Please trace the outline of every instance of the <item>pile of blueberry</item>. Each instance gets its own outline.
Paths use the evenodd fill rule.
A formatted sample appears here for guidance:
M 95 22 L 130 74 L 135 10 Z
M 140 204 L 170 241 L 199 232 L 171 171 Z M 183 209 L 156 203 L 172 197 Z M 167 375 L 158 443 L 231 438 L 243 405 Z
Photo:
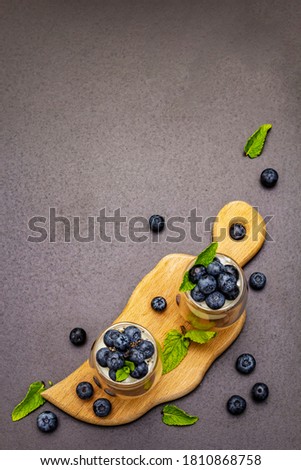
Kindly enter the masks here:
M 116 374 L 117 370 L 122 369 L 125 364 L 125 361 L 130 361 L 135 364 L 135 369 L 129 373 L 132 377 L 138 380 L 146 376 L 149 368 L 148 363 L 155 351 L 155 347 L 151 341 L 142 339 L 142 333 L 140 329 L 133 325 L 131 325 L 119 331 L 116 329 L 109 329 L 104 336 L 104 342 L 107 347 L 104 347 L 98 350 L 96 354 L 96 360 L 100 366 L 109 368 L 109 377 L 116 382 Z
M 223 265 L 218 258 L 214 258 L 214 260 L 206 267 L 200 264 L 194 265 L 189 271 L 188 278 L 191 283 L 196 284 L 190 293 L 193 300 L 199 303 L 205 301 L 208 307 L 214 310 L 220 309 L 224 305 L 226 300 L 235 300 L 238 296 L 240 292 L 238 285 L 239 273 L 235 266 L 229 264 Z

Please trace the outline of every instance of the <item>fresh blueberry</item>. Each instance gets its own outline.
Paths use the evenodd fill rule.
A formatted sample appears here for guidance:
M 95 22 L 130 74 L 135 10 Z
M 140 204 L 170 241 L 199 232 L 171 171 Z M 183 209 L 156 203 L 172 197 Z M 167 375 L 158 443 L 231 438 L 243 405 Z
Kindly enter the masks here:
M 111 404 L 109 400 L 104 398 L 100 398 L 102 399 L 97 399 L 93 404 L 93 409 L 96 416 L 101 417 L 105 417 L 110 413 L 112 408 Z
M 113 347 L 114 345 L 114 341 L 119 337 L 121 333 L 119 331 L 112 329 L 111 329 L 107 331 L 104 336 L 104 341 L 105 345 L 109 347 Z
M 159 233 L 157 232 L 161 232 L 164 228 L 165 224 L 165 218 L 159 215 L 152 215 L 149 220 L 150 229 L 154 232 Z
M 45 433 L 52 432 L 57 428 L 58 424 L 58 419 L 56 415 L 53 412 L 49 411 L 45 411 L 41 413 L 40 413 L 37 418 L 37 425 L 40 431 L 45 432 Z
M 112 379 L 110 380 L 116 381 L 116 371 L 112 369 L 109 369 L 109 377 Z
M 107 359 L 107 366 L 111 369 L 115 370 L 115 371 L 123 367 L 124 365 L 124 358 L 122 354 L 120 352 L 116 351 L 114 352 L 110 352 L 110 353 Z
M 263 383 L 257 383 L 252 387 L 251 394 L 253 399 L 260 402 L 266 400 L 269 394 L 269 389 L 267 385 Z
M 100 366 L 105 367 L 107 367 L 107 361 L 108 357 L 111 352 L 109 349 L 104 347 L 104 348 L 99 349 L 96 354 L 96 360 Z
M 204 301 L 206 296 L 200 290 L 197 284 L 191 291 L 190 294 L 193 300 L 197 302 L 201 302 Z
M 217 291 L 215 291 L 207 296 L 205 301 L 208 307 L 214 310 L 216 310 L 222 307 L 224 307 L 223 306 L 225 302 L 225 297 L 221 292 Z
M 266 277 L 263 273 L 259 272 L 256 272 L 252 273 L 249 279 L 249 283 L 250 287 L 254 290 L 260 290 L 264 288 L 266 283 Z
M 151 306 L 153 309 L 154 310 L 161 313 L 162 312 L 166 309 L 167 305 L 165 298 L 159 296 L 154 298 L 153 298 L 151 302 Z
M 130 339 L 125 333 L 121 334 L 114 340 L 114 347 L 120 351 L 125 351 L 129 348 L 130 344 Z
M 238 395 L 234 395 L 230 397 L 227 403 L 227 410 L 233 415 L 239 415 L 245 411 L 246 407 L 246 400 L 240 396 Z
M 255 369 L 256 365 L 256 361 L 254 357 L 250 354 L 246 353 L 239 356 L 236 361 L 236 370 L 244 374 L 248 374 L 252 372 Z
M 135 363 L 133 364 L 140 364 L 144 361 L 145 357 L 144 358 L 144 353 L 138 349 L 134 348 L 130 350 L 130 353 L 128 358 L 130 362 L 131 361 Z
M 211 293 L 215 291 L 217 284 L 216 280 L 213 276 L 206 274 L 201 276 L 198 282 L 198 287 L 201 292 L 206 295 Z
M 230 301 L 235 300 L 239 295 L 240 291 L 238 287 L 239 286 L 235 286 L 235 287 L 232 291 L 224 293 L 225 298 Z
M 136 342 L 141 339 L 141 330 L 135 326 L 132 325 L 125 328 L 124 333 L 125 334 L 129 337 L 131 343 L 134 342 Z
M 275 186 L 278 180 L 278 175 L 277 171 L 271 168 L 266 168 L 261 174 L 261 175 L 260 179 L 261 183 L 264 187 L 271 188 Z
M 147 375 L 148 371 L 148 364 L 147 366 L 146 362 L 143 362 L 139 364 L 135 367 L 135 369 L 130 374 L 133 378 L 140 379 Z
M 236 279 L 234 275 L 225 273 L 222 273 L 218 276 L 217 281 L 218 289 L 223 293 L 227 293 L 231 291 L 233 291 L 236 286 Z
M 237 281 L 239 278 L 239 273 L 236 267 L 232 265 L 228 264 L 223 266 L 224 270 L 225 273 L 234 275 Z
M 94 391 L 92 386 L 91 383 L 87 382 L 81 382 L 77 385 L 76 390 L 76 392 L 79 398 L 84 399 L 88 399 L 92 397 Z
M 212 261 L 207 267 L 207 273 L 210 275 L 215 276 L 213 277 L 217 276 L 223 272 L 223 265 L 218 261 Z
M 147 340 L 143 340 L 138 346 L 137 349 L 143 353 L 144 357 L 144 359 L 148 359 L 149 358 L 154 354 L 155 350 L 153 343 Z
M 190 268 L 188 275 L 189 281 L 194 284 L 197 284 L 198 281 L 202 275 L 206 274 L 206 267 L 200 264 L 196 264 Z
M 77 346 L 83 345 L 85 343 L 86 339 L 86 333 L 84 329 L 78 327 L 73 329 L 72 329 L 69 335 L 69 338 L 72 343 L 73 344 Z
M 236 224 L 232 224 L 230 228 L 230 235 L 232 239 L 236 240 L 240 240 L 244 238 L 246 234 L 246 230 L 244 226 L 243 225 L 239 223 L 234 223 Z

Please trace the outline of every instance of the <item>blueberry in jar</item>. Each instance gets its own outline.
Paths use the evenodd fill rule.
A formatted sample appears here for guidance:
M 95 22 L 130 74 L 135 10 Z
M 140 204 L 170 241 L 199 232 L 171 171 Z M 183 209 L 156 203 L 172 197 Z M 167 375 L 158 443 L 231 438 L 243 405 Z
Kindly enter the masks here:
M 217 284 L 216 279 L 212 276 L 208 274 L 206 274 L 201 276 L 198 282 L 198 287 L 201 292 L 206 295 L 211 293 L 214 292 L 217 286 Z
M 130 373 L 131 377 L 138 379 L 140 379 L 146 376 L 148 372 L 148 366 L 146 362 L 143 362 L 137 365 L 136 364 L 135 370 Z
M 126 334 L 129 338 L 131 343 L 139 341 L 141 338 L 141 333 L 140 329 L 135 326 L 132 325 L 127 327 L 124 330 L 124 334 Z
M 203 265 L 199 264 L 195 264 L 197 265 L 192 266 L 189 271 L 188 274 L 188 278 L 191 283 L 196 284 L 202 275 L 206 274 L 206 269 Z
M 215 277 L 222 273 L 224 271 L 223 266 L 220 262 L 216 261 L 212 261 L 207 267 L 207 273 Z
M 113 351 L 115 352 L 110 352 L 110 353 L 107 360 L 107 366 L 111 369 L 115 370 L 116 371 L 124 366 L 124 359 L 123 355 L 119 352 L 117 351 Z
M 125 351 L 129 348 L 130 344 L 130 340 L 127 334 L 122 333 L 124 334 L 120 334 L 114 341 L 113 344 L 116 349 L 120 351 Z
M 104 336 L 104 342 L 107 347 L 113 347 L 114 345 L 114 341 L 119 337 L 121 333 L 117 330 L 111 329 L 107 331 Z
M 215 310 L 219 309 L 224 306 L 225 301 L 225 297 L 221 292 L 217 291 L 210 293 L 206 298 L 206 302 L 207 306 L 213 310 Z
M 217 285 L 219 290 L 223 293 L 227 293 L 231 291 L 233 291 L 236 286 L 236 279 L 234 275 L 225 273 L 222 273 L 218 276 L 217 281 Z
M 206 297 L 205 294 L 202 293 L 197 284 L 191 291 L 190 294 L 193 300 L 197 302 L 202 302 L 204 301 Z
M 143 340 L 137 347 L 138 350 L 143 353 L 144 357 L 144 359 L 147 359 L 153 356 L 155 349 L 153 343 L 147 340 Z
M 111 351 L 107 348 L 106 347 L 99 349 L 96 354 L 96 360 L 100 366 L 105 367 L 107 367 L 107 360 Z

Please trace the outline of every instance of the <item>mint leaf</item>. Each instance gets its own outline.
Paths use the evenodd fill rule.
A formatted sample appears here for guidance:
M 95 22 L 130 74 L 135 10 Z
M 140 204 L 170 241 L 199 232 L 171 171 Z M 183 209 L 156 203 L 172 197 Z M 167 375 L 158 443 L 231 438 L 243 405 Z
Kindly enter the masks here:
M 129 376 L 131 371 L 130 368 L 130 367 L 125 366 L 122 368 L 117 370 L 116 373 L 116 381 L 119 382 L 123 381 Z
M 245 145 L 244 150 L 245 154 L 251 158 L 255 158 L 261 154 L 266 138 L 268 131 L 272 128 L 272 124 L 264 124 L 258 128 L 248 139 Z
M 14 409 L 12 413 L 12 421 L 17 421 L 23 418 L 36 409 L 45 403 L 46 400 L 40 395 L 45 389 L 45 385 L 42 381 L 38 381 L 31 384 L 25 397 Z
M 127 366 L 130 370 L 130 372 L 133 372 L 135 369 L 135 364 L 131 361 L 129 361 L 125 360 L 125 366 Z
M 163 415 L 162 420 L 164 424 L 171 426 L 183 426 L 192 425 L 197 422 L 199 418 L 195 416 L 192 416 L 188 414 L 184 411 L 174 405 L 165 405 L 163 409 Z
M 212 339 L 216 336 L 216 332 L 211 331 L 195 330 L 190 330 L 186 332 L 185 337 L 196 343 L 202 344 L 206 343 Z
M 206 267 L 212 262 L 216 254 L 218 243 L 216 242 L 212 242 L 209 246 L 198 255 L 194 264 L 201 264 L 205 266 Z M 196 285 L 190 282 L 188 276 L 190 271 L 186 271 L 184 275 L 182 283 L 179 290 L 182 292 L 184 292 L 192 290 L 195 286 Z
M 177 367 L 187 354 L 188 349 L 190 341 L 186 338 L 180 333 L 176 330 L 172 330 L 168 332 L 166 337 L 164 341 L 164 348 L 162 353 L 163 365 L 163 374 L 165 374 Z

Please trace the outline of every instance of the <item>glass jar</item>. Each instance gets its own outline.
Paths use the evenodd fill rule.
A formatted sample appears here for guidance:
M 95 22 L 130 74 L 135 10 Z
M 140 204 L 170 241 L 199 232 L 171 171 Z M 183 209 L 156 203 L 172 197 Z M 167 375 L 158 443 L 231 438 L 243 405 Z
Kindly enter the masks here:
M 239 265 L 231 258 L 223 254 L 217 254 L 216 257 L 220 260 L 223 265 L 228 264 L 233 265 L 238 270 L 239 276 L 237 283 L 240 291 L 238 297 L 234 300 L 226 300 L 224 305 L 222 308 L 215 310 L 209 308 L 205 302 L 197 303 L 191 296 L 189 291 L 181 293 L 180 311 L 182 316 L 195 328 L 206 330 L 212 329 L 216 330 L 230 326 L 238 320 L 245 310 L 248 293 L 248 285 L 243 271 Z M 186 267 L 185 272 L 189 270 L 195 263 L 195 259 Z
M 144 327 L 138 324 L 130 322 L 120 322 L 112 325 L 100 334 L 92 346 L 89 359 L 89 364 L 96 372 L 101 386 L 108 395 L 115 396 L 120 396 L 124 398 L 133 398 L 145 394 L 155 386 L 159 380 L 162 374 L 162 363 L 159 351 L 160 351 L 159 345 L 151 333 Z M 121 382 L 114 381 L 109 376 L 109 368 L 100 366 L 96 359 L 96 354 L 99 349 L 105 347 L 104 340 L 104 336 L 107 331 L 111 329 L 115 329 L 121 332 L 128 326 L 135 326 L 141 330 L 142 339 L 150 341 L 153 343 L 155 350 L 153 355 L 150 359 L 146 359 L 148 366 L 148 372 L 146 376 L 140 379 L 135 379 L 130 376 L 125 380 Z

